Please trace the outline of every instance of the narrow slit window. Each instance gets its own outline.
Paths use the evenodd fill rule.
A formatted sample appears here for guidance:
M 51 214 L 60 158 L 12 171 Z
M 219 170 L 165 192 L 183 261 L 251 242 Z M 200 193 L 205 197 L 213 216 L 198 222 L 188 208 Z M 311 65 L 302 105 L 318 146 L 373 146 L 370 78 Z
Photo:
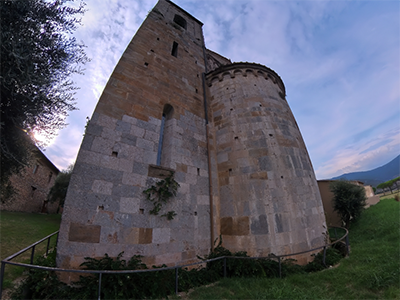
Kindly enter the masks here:
M 162 115 L 162 119 L 160 131 L 159 143 L 158 147 L 157 158 L 157 165 L 161 165 L 161 157 L 163 142 L 164 134 L 165 120 L 166 116 L 164 112 Z
M 33 186 L 31 186 L 31 196 L 33 199 L 35 192 L 35 191 L 37 188 Z
M 39 166 L 40 165 L 36 164 L 33 170 L 33 174 L 36 174 L 39 168 Z
M 178 42 L 177 44 L 174 40 L 172 49 L 171 54 L 172 56 L 177 57 L 178 53 Z
M 172 135 L 170 123 L 171 119 L 172 119 L 174 110 L 172 106 L 168 104 L 166 104 L 163 109 L 162 120 L 161 124 L 159 141 L 157 157 L 157 165 L 167 166 L 170 160 L 171 155 L 172 139 Z

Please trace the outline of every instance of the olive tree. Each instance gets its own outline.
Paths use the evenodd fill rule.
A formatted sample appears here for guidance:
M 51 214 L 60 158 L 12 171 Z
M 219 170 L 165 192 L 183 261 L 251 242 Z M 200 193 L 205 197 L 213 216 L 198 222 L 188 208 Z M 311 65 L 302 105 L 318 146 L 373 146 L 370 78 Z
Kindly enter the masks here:
M 31 137 L 33 131 L 50 136 L 66 125 L 65 119 L 69 111 L 76 109 L 74 96 L 76 88 L 71 80 L 71 76 L 82 72 L 81 66 L 89 60 L 84 51 L 84 45 L 76 41 L 72 34 L 80 23 L 78 16 L 84 14 L 84 3 L 68 5 L 69 0 L 2 0 L 0 4 L 1 26 L 0 36 L 1 62 L 0 84 L 1 90 L 0 115 L 0 130 L 1 175 L 0 186 L 2 190 L 9 182 L 10 175 L 16 173 L 29 164 L 30 158 L 30 147 L 26 144 L 33 143 Z
M 349 229 L 350 223 L 358 219 L 364 209 L 366 202 L 367 197 L 363 186 L 359 186 L 348 181 L 342 180 L 331 182 L 330 189 L 334 195 L 333 200 L 333 204 L 334 210 L 340 215 L 341 219 L 347 229 L 348 227 Z

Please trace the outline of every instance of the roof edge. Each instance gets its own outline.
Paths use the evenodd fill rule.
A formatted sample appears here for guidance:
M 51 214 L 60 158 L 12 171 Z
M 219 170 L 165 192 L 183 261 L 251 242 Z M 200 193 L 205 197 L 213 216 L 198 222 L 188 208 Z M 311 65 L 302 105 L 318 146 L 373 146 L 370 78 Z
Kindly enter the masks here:
M 170 4 L 176 7 L 177 8 L 178 8 L 184 12 L 192 18 L 202 26 L 204 25 L 204 24 L 192 15 L 182 8 L 176 4 L 174 3 L 170 0 L 164 0 L 166 1 Z
M 281 77 L 273 70 L 269 68 L 264 65 L 256 63 L 244 62 L 234 62 L 234 63 L 221 66 L 207 73 L 206 76 L 208 79 L 212 78 L 225 71 L 229 71 L 234 69 L 243 68 L 250 68 L 257 69 L 261 70 L 265 72 L 270 76 L 274 77 L 283 94 L 283 96 L 286 96 L 286 93 L 285 86 Z

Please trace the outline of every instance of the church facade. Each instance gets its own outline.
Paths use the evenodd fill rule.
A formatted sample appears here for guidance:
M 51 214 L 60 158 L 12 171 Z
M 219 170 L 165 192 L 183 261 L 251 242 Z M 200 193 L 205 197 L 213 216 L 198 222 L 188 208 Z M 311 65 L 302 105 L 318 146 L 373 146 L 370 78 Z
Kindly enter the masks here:
M 116 256 L 124 250 L 124 258 L 142 254 L 144 263 L 152 265 L 177 265 L 197 261 L 196 255 L 208 254 L 216 239 L 221 237 L 223 246 L 232 251 L 246 251 L 251 256 L 266 256 L 271 253 L 278 255 L 304 251 L 324 245 L 326 228 L 324 212 L 315 174 L 299 129 L 285 97 L 285 86 L 277 73 L 265 66 L 253 63 L 234 63 L 205 47 L 201 22 L 169 0 L 159 0 L 131 41 L 116 67 L 107 84 L 90 121 L 76 161 L 64 207 L 58 243 L 57 265 L 64 268 L 77 268 L 86 257 Z M 176 196 L 163 206 L 159 215 L 149 214 L 152 207 L 143 192 L 172 172 L 179 185 Z M 177 214 L 171 221 L 161 215 L 169 210 Z

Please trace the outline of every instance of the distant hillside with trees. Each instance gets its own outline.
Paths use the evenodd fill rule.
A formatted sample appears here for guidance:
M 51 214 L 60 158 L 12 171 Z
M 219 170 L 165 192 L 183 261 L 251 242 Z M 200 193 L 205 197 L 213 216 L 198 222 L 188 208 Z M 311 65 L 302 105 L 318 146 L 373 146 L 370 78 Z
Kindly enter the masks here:
M 386 190 L 384 189 L 390 190 L 391 194 L 392 193 L 400 188 L 399 187 L 400 177 L 397 177 L 393 179 L 379 184 L 377 185 L 377 189 L 381 189 L 385 194 Z
M 380 167 L 368 171 L 348 173 L 332 178 L 332 180 L 340 179 L 353 180 L 357 180 L 362 182 L 366 185 L 370 185 L 376 187 L 380 184 L 384 182 L 388 181 L 400 176 L 400 154 L 397 157 L 388 163 Z

